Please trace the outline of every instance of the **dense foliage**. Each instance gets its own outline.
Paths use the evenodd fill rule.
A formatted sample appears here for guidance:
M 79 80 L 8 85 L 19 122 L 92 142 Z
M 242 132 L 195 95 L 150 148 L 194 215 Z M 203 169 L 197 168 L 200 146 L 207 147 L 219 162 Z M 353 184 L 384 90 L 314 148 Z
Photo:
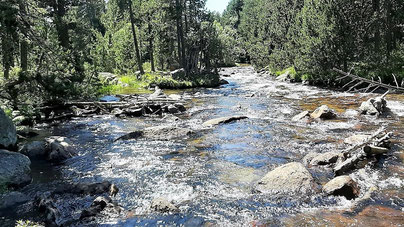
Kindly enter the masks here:
M 251 63 L 258 68 L 266 67 L 273 71 L 281 71 L 292 66 L 297 75 L 320 82 L 335 78 L 331 69 L 335 67 L 347 71 L 351 70 L 360 75 L 375 79 L 379 77 L 391 84 L 395 74 L 400 82 L 404 77 L 404 5 L 402 0 L 367 0 L 351 1 L 315 0 L 232 0 L 223 14 L 211 13 L 205 9 L 205 0 L 88 0 L 1 0 L 0 5 L 0 100 L 8 100 L 10 106 L 21 110 L 26 104 L 92 97 L 99 91 L 98 72 L 104 72 L 141 77 L 145 72 L 159 75 L 158 71 L 166 71 L 184 68 L 184 80 L 192 81 L 194 77 L 200 78 L 202 72 L 211 71 L 220 66 L 230 66 L 237 62 Z
M 347 71 L 352 70 L 357 74 L 371 78 L 381 77 L 387 83 L 393 82 L 393 73 L 400 79 L 404 79 L 404 5 L 402 0 L 371 0 L 349 1 L 315 0 L 232 0 L 222 19 L 222 23 L 230 25 L 237 31 L 236 40 L 240 40 L 243 47 L 251 61 L 257 67 L 269 67 L 275 71 L 293 66 L 300 75 L 309 75 L 313 80 L 324 81 L 334 78 L 331 69 L 335 67 Z
M 61 100 L 93 97 L 99 89 L 97 86 L 98 72 L 109 72 L 121 75 L 140 75 L 147 71 L 164 71 L 185 68 L 185 78 L 192 81 L 193 77 L 199 78 L 202 71 L 211 71 L 219 65 L 234 65 L 233 53 L 229 52 L 234 44 L 228 38 L 230 31 L 220 25 L 216 16 L 205 10 L 205 0 L 151 0 L 147 1 L 137 0 L 92 0 L 88 1 L 74 0 L 2 0 L 0 4 L 0 31 L 1 49 L 0 99 L 9 101 L 14 108 L 21 108 L 21 104 L 30 104 L 40 102 L 56 102 Z

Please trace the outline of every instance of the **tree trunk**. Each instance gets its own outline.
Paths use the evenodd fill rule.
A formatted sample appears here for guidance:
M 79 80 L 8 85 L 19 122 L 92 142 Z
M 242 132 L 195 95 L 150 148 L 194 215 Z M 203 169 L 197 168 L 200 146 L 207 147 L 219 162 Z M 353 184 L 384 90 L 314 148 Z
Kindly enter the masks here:
M 68 25 L 64 22 L 63 17 L 64 17 L 66 13 L 66 9 L 65 8 L 66 4 L 65 0 L 60 0 L 56 2 L 54 0 L 53 5 L 54 10 L 56 13 L 55 23 L 59 41 L 60 45 L 65 48 L 69 48 L 70 45 L 69 40 L 70 40 L 69 35 L 69 30 Z
M 152 30 L 151 19 L 149 15 L 148 31 L 149 33 L 149 51 L 150 55 L 151 69 L 152 72 L 155 72 L 154 55 L 153 48 L 153 43 L 154 37 L 152 33 Z
M 24 38 L 22 38 L 20 42 L 20 63 L 23 74 L 24 73 L 27 71 L 28 67 L 28 43 L 26 39 Z M 21 0 L 19 3 L 19 8 L 22 14 L 26 15 L 26 9 L 25 5 Z
M 144 71 L 142 65 L 138 44 L 135 27 L 135 22 L 132 7 L 132 0 L 129 0 L 129 9 L 130 19 L 132 31 L 134 42 L 136 58 L 138 64 L 138 68 L 139 68 L 141 74 L 144 74 Z
M 185 69 L 185 74 L 187 75 L 189 74 L 189 70 L 187 66 L 186 67 L 185 54 L 185 44 L 183 31 L 182 22 L 182 12 L 181 5 L 179 0 L 176 0 L 177 18 L 177 29 L 179 46 L 180 62 L 181 66 Z
M 9 35 L 7 33 L 2 35 L 2 45 L 3 59 L 4 73 L 4 77 L 5 79 L 9 79 L 10 70 L 13 62 L 13 48 L 12 50 L 13 45 L 10 41 Z

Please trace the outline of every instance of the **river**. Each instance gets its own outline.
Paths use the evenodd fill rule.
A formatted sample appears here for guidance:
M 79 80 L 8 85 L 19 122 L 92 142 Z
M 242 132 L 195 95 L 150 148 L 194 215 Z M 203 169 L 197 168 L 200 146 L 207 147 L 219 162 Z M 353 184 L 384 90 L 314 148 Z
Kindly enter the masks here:
M 225 68 L 220 74 L 232 76 L 224 78 L 230 83 L 219 88 L 172 91 L 186 98 L 187 111 L 176 120 L 172 117 L 135 118 L 121 119 L 110 116 L 98 116 L 91 118 L 78 118 L 61 124 L 39 126 L 44 136 L 49 135 L 65 136 L 71 139 L 79 155 L 70 159 L 60 166 L 52 166 L 44 162 L 34 161 L 32 166 L 34 182 L 21 191 L 32 196 L 39 192 L 48 190 L 62 182 L 99 182 L 107 180 L 118 186 L 120 190 L 114 201 L 127 210 L 120 215 L 104 214 L 85 224 L 80 222 L 74 225 L 127 226 L 320 226 L 345 226 L 404 225 L 404 205 L 404 144 L 404 95 L 387 95 L 388 105 L 393 114 L 387 117 L 353 116 L 351 109 L 357 109 L 361 102 L 376 95 L 344 93 L 308 86 L 275 81 L 269 76 L 259 75 L 250 67 Z M 307 153 L 312 151 L 322 153 L 333 150 L 338 151 L 349 146 L 342 141 L 353 134 L 371 133 L 381 126 L 385 125 L 396 134 L 393 139 L 394 145 L 391 152 L 374 165 L 369 165 L 349 175 L 360 184 L 362 196 L 369 188 L 377 186 L 378 190 L 359 209 L 353 209 L 355 202 L 344 198 L 318 194 L 310 196 L 292 197 L 261 194 L 254 191 L 254 184 L 269 171 L 280 165 L 294 161 L 300 162 Z M 193 129 L 196 133 L 188 138 L 166 141 L 144 139 L 113 142 L 115 139 L 129 132 L 159 125 L 171 125 Z M 78 218 L 83 207 L 89 206 L 95 197 L 62 196 L 56 200 L 62 215 L 58 223 Z M 337 120 L 292 122 L 290 118 L 304 110 L 312 110 L 325 103 L 339 114 Z M 152 199 L 163 196 L 179 208 L 179 213 L 161 214 L 150 209 Z M 30 219 L 37 214 L 26 205 L 9 212 L 0 223 L 8 224 L 17 219 Z M 247 115 L 248 119 L 205 129 L 201 124 L 209 119 L 233 115 Z M 330 169 L 323 168 L 308 169 L 319 184 L 324 184 L 334 176 Z

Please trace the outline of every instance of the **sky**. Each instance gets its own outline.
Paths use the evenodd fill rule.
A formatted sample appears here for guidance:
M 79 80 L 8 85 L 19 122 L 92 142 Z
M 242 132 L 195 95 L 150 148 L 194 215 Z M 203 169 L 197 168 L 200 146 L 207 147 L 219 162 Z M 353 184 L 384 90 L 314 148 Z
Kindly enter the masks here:
M 230 0 L 207 0 L 207 4 L 206 5 L 207 9 L 211 10 L 212 11 L 216 11 L 222 13 L 226 8 Z

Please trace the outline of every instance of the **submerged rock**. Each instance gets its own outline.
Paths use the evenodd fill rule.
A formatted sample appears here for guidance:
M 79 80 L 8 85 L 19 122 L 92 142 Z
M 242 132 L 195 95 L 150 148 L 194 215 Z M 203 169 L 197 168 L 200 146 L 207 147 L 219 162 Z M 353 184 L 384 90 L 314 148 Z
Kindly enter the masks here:
M 0 108 L 0 149 L 3 148 L 13 148 L 15 145 L 17 141 L 17 137 L 16 128 L 11 119 L 6 115 L 4 111 Z
M 357 184 L 350 176 L 346 175 L 342 176 L 339 176 L 333 179 L 323 186 L 323 191 L 329 195 L 344 196 L 348 199 L 353 199 L 359 196 L 360 192 L 359 186 Z
M 165 213 L 166 212 L 178 212 L 178 208 L 167 200 L 167 199 L 160 197 L 161 198 L 157 198 L 153 199 L 151 206 L 151 208 L 152 210 Z
M 249 118 L 246 116 L 230 116 L 228 117 L 224 117 L 213 119 L 207 121 L 202 124 L 205 127 L 214 126 L 225 123 L 231 123 L 231 122 L 239 120 Z
M 44 156 L 46 155 L 48 147 L 46 142 L 44 141 L 35 141 L 25 144 L 19 151 L 19 152 L 31 158 L 35 157 Z
M 154 127 L 146 128 L 143 132 L 143 136 L 148 139 L 163 140 L 182 139 L 187 137 L 193 134 L 193 133 L 192 129 L 169 126 L 158 126 Z
M 16 152 L 12 152 L 5 150 L 0 150 L 0 183 L 9 186 L 22 186 L 26 185 L 30 183 L 32 179 L 30 175 L 31 170 L 30 167 L 31 163 L 30 159 L 26 156 L 22 154 Z
M 305 111 L 301 112 L 301 113 L 297 115 L 292 118 L 292 121 L 299 121 L 306 117 L 306 116 L 310 116 L 310 115 L 309 111 Z
M 330 109 L 327 105 L 323 105 L 318 108 L 312 113 L 310 114 L 311 118 L 316 119 L 333 119 L 337 116 L 336 115 L 332 109 Z
M 43 195 L 39 197 L 38 197 L 36 202 L 39 212 L 45 214 L 45 220 L 46 226 L 59 226 L 57 222 L 61 215 L 60 212 L 52 199 L 53 198 L 48 197 L 48 195 Z
M 317 190 L 317 185 L 309 171 L 300 163 L 293 162 L 281 166 L 271 171 L 262 178 L 258 183 L 256 187 L 257 190 L 264 193 L 285 194 L 311 194 Z
M 340 154 L 335 152 L 325 152 L 327 153 L 319 154 L 311 160 L 310 164 L 314 166 L 317 165 L 327 165 L 331 164 L 336 163 L 338 159 L 340 156 Z
M 24 203 L 30 200 L 30 198 L 24 194 L 19 192 L 14 191 L 6 194 L 1 195 L 0 198 L 0 210 L 3 209 L 5 209 L 19 204 Z
M 115 204 L 110 197 L 98 196 L 93 202 L 90 207 L 86 209 L 81 212 L 80 219 L 84 219 L 84 218 L 96 216 L 102 212 L 102 211 L 107 210 L 110 212 L 119 213 L 121 212 L 122 208 Z
M 79 194 L 94 195 L 106 193 L 110 192 L 111 186 L 112 184 L 108 181 L 103 181 L 105 182 L 97 183 L 82 183 L 71 185 L 61 185 L 53 192 L 56 194 L 70 193 L 73 194 Z

